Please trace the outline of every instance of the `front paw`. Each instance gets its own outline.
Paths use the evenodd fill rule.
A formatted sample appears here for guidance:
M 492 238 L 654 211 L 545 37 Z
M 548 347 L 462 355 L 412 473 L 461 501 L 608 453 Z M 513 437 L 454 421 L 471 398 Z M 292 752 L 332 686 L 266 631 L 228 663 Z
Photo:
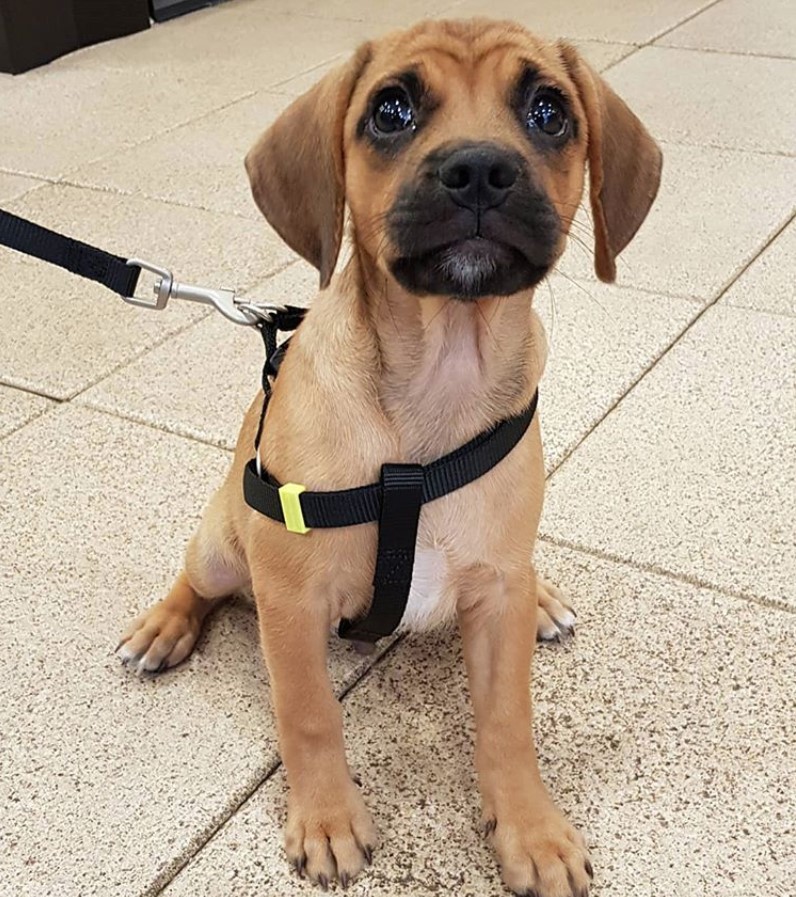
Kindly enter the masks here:
M 524 805 L 520 802 L 512 807 L 505 807 L 494 816 L 490 816 L 484 824 L 485 831 L 490 835 L 500 863 L 504 883 L 516 894 L 526 897 L 587 897 L 593 875 L 591 864 L 582 838 L 557 808 L 549 801 L 544 808 L 534 807 L 530 801 Z
M 326 890 L 331 882 L 338 880 L 344 889 L 361 872 L 365 865 L 370 865 L 376 840 L 376 830 L 370 814 L 357 787 L 352 782 L 331 793 L 305 800 L 291 794 L 288 809 L 288 818 L 285 835 L 285 848 L 290 863 L 300 876 L 306 876 Z

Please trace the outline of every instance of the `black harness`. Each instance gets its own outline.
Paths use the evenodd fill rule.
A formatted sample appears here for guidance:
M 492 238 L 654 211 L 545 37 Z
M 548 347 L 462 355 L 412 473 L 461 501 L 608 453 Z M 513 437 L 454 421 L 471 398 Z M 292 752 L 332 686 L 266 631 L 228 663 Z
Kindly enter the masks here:
M 277 333 L 296 331 L 307 310 L 290 306 L 270 309 L 252 320 L 238 320 L 259 328 L 264 342 L 266 359 L 262 375 L 264 398 L 254 446 L 256 457 L 246 465 L 243 482 L 244 499 L 251 508 L 286 527 L 290 532 L 305 535 L 313 529 L 346 527 L 378 521 L 378 543 L 371 606 L 363 618 L 341 621 L 338 632 L 342 638 L 373 643 L 395 631 L 405 613 L 410 591 L 421 507 L 477 480 L 502 461 L 522 439 L 534 418 L 538 401 L 538 391 L 525 411 L 483 432 L 458 449 L 429 464 L 383 464 L 379 481 L 360 487 L 327 492 L 308 491 L 298 483 L 281 484 L 259 466 L 261 435 L 272 387 L 290 340 L 277 347 Z M 158 306 L 135 299 L 134 295 L 142 267 L 168 274 L 146 263 L 138 264 L 66 237 L 0 210 L 0 244 L 40 259 L 97 282 L 130 301 L 150 307 L 164 307 L 168 294 Z M 232 305 L 220 307 L 217 295 L 211 302 L 229 317 Z M 257 306 L 240 302 L 238 306 L 252 312 Z

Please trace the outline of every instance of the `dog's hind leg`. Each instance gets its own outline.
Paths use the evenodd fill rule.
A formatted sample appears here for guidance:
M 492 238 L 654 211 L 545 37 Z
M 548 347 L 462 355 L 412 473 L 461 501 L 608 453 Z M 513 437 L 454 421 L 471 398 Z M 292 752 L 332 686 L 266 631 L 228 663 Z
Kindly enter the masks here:
M 224 490 L 220 490 L 210 501 L 199 527 L 187 548 L 185 567 L 166 596 L 130 623 L 121 639 L 117 652 L 122 661 L 141 672 L 158 672 L 174 666 L 188 657 L 195 645 L 207 615 L 221 601 L 243 588 L 248 582 L 247 568 L 224 506 Z

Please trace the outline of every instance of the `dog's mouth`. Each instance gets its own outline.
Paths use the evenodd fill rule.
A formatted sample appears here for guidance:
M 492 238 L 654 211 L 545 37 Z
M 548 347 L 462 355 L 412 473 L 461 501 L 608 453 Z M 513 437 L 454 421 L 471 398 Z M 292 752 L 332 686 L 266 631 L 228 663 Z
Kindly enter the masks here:
M 392 274 L 403 287 L 415 294 L 448 295 L 466 302 L 489 296 L 503 296 L 536 286 L 549 273 L 550 265 L 533 263 L 516 247 L 482 236 L 474 236 L 450 242 L 418 254 L 401 256 L 391 263 Z
M 428 196 L 415 187 L 400 198 L 388 216 L 388 230 L 394 253 L 390 266 L 392 274 L 405 289 L 416 295 L 444 295 L 468 301 L 491 296 L 505 296 L 532 289 L 548 274 L 560 251 L 562 231 L 557 211 L 543 194 L 527 187 L 512 192 L 506 200 L 488 208 L 462 206 L 428 188 Z

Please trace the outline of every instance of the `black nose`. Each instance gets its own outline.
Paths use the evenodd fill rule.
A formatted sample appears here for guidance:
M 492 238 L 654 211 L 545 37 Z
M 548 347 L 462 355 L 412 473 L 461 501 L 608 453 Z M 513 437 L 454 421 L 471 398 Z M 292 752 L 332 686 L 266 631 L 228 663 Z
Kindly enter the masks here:
M 516 158 L 499 147 L 488 144 L 464 146 L 455 150 L 443 161 L 438 170 L 440 180 L 456 203 L 477 212 L 499 205 L 506 197 L 517 179 L 518 171 Z

